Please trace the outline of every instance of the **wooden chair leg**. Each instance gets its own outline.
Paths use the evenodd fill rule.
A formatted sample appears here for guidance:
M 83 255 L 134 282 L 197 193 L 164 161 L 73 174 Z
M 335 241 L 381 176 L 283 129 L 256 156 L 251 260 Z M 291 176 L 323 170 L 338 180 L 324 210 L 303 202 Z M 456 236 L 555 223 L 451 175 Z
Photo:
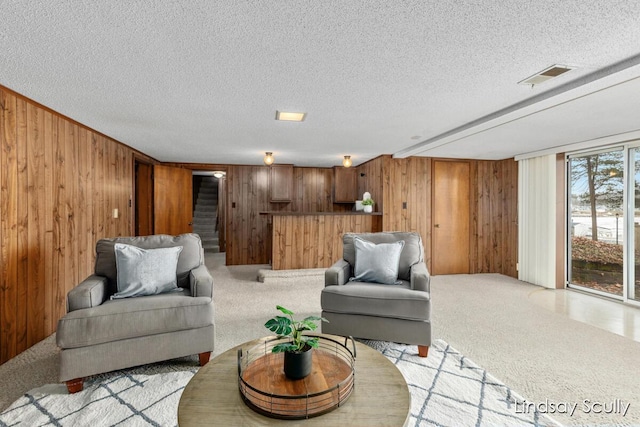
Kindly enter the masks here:
M 204 353 L 199 353 L 199 362 L 200 366 L 203 366 L 209 362 L 210 358 L 211 352 L 202 352 Z
M 69 380 L 64 383 L 66 384 L 68 391 L 68 393 L 71 394 L 82 391 L 83 389 L 83 378 L 78 378 L 70 380 Z
M 429 346 L 418 345 L 418 353 L 419 357 L 427 357 L 429 348 Z

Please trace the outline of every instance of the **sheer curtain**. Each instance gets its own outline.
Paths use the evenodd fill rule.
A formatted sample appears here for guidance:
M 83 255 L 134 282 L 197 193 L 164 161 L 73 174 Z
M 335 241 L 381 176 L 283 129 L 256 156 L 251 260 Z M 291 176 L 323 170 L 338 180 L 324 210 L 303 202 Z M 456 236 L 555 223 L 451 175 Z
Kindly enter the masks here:
M 518 275 L 519 280 L 528 282 L 550 288 L 555 288 L 555 261 L 556 247 L 555 243 L 556 233 L 555 211 L 556 207 L 556 155 L 538 157 L 519 160 L 518 217 L 518 260 L 519 264 Z

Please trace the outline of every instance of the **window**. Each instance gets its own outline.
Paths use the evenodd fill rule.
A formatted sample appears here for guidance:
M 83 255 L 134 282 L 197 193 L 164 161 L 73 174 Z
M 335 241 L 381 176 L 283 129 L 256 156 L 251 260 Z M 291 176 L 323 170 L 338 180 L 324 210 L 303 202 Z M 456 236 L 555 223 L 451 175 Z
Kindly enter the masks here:
M 571 156 L 569 160 L 569 265 L 569 285 L 600 293 L 622 297 L 624 286 L 624 270 L 623 266 L 624 240 L 624 151 L 620 148 L 612 150 Z

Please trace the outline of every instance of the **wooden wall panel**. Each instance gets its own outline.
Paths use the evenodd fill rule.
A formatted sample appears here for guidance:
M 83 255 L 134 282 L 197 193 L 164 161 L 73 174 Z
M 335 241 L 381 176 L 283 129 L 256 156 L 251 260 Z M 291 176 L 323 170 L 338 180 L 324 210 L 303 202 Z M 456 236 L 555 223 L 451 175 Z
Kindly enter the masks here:
M 18 353 L 17 344 L 18 331 L 17 327 L 18 311 L 17 297 L 18 293 L 18 229 L 17 225 L 18 211 L 18 165 L 16 145 L 17 133 L 17 99 L 0 90 L 0 106 L 1 110 L 0 127 L 1 148 L 0 153 L 0 244 L 1 255 L 0 276 L 0 362 L 4 362 Z
M 257 166 L 230 166 L 227 172 L 226 182 L 227 188 L 227 204 L 226 261 L 227 265 L 252 264 L 266 264 L 269 260 L 269 251 L 267 247 L 269 229 L 267 216 L 259 214 L 270 209 L 269 176 L 269 167 Z
M 378 215 L 355 215 L 351 214 L 307 215 L 302 214 L 284 215 L 273 214 L 272 222 L 274 238 L 273 243 L 273 255 L 272 266 L 274 270 L 312 268 L 325 268 L 330 266 L 342 257 L 342 237 L 345 232 L 366 232 L 381 231 L 382 216 Z
M 412 157 L 404 159 L 393 159 L 386 156 L 383 160 L 383 231 L 412 231 L 417 232 L 421 235 L 425 249 L 425 260 L 430 267 L 431 255 L 430 251 L 431 245 L 431 174 L 432 162 L 431 158 L 419 157 Z
M 333 169 L 327 168 L 293 167 L 293 189 L 291 202 L 281 202 L 271 203 L 269 195 L 269 166 L 227 166 L 227 199 L 226 265 L 261 264 L 268 264 L 271 259 L 273 244 L 270 217 L 259 213 L 268 211 L 283 212 L 338 212 L 351 211 L 351 205 L 332 203 Z M 305 238 L 304 229 L 293 232 L 295 233 L 287 238 Z
M 511 276 L 517 277 L 516 265 L 517 261 L 517 162 L 511 159 L 499 161 L 476 161 L 476 193 L 473 197 L 472 211 L 474 219 L 475 234 L 471 251 L 472 273 L 499 273 Z
M 28 194 L 27 159 L 27 105 L 26 101 L 18 98 L 16 115 L 17 117 L 17 127 L 16 150 L 18 163 L 17 176 L 18 187 L 17 210 L 18 254 L 18 271 L 16 287 L 17 291 L 16 329 L 17 333 L 17 348 L 18 352 L 24 351 L 27 347 L 27 315 L 28 311 L 27 302 L 28 258 Z
M 59 318 L 66 313 L 66 293 L 92 272 L 96 240 L 100 238 L 132 234 L 131 210 L 129 206 L 133 180 L 133 150 L 0 86 L 0 357 L 1 364 L 54 332 Z M 112 218 L 113 208 L 119 208 L 120 218 Z
M 369 192 L 375 203 L 374 208 L 376 212 L 383 212 L 384 208 L 383 187 L 383 166 L 386 158 L 390 160 L 391 156 L 386 155 L 384 156 L 380 156 L 365 163 L 357 167 L 358 199 L 359 201 L 364 193 L 365 192 Z
M 517 278 L 517 163 L 512 159 L 498 161 L 470 161 L 471 167 L 472 194 L 470 206 L 471 223 L 470 228 L 471 239 L 470 258 L 471 271 L 477 273 L 500 273 Z M 432 179 L 432 158 L 412 157 L 404 159 L 394 159 L 389 156 L 382 156 L 358 167 L 366 176 L 359 191 L 367 187 L 376 188 L 376 182 L 382 182 L 382 206 L 384 231 L 415 231 L 421 234 L 425 248 L 425 258 L 430 269 L 431 267 L 432 212 L 431 205 Z M 407 208 L 403 208 L 405 201 Z

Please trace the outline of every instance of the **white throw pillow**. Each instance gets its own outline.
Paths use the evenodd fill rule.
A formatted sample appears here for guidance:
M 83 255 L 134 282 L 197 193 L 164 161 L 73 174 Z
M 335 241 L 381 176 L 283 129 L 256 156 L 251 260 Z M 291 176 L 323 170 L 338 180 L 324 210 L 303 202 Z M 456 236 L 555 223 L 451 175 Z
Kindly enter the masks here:
M 158 294 L 167 292 L 178 291 L 176 274 L 179 255 L 183 248 L 182 246 L 152 249 L 143 249 L 135 246 L 119 243 L 114 244 L 117 272 L 117 291 L 110 299 L 115 299 Z
M 400 256 L 405 243 L 404 240 L 392 243 L 383 243 L 377 244 L 363 240 L 358 237 L 354 237 L 355 255 L 354 277 L 350 280 L 356 281 L 380 283 L 390 285 L 398 283 L 398 275 Z

